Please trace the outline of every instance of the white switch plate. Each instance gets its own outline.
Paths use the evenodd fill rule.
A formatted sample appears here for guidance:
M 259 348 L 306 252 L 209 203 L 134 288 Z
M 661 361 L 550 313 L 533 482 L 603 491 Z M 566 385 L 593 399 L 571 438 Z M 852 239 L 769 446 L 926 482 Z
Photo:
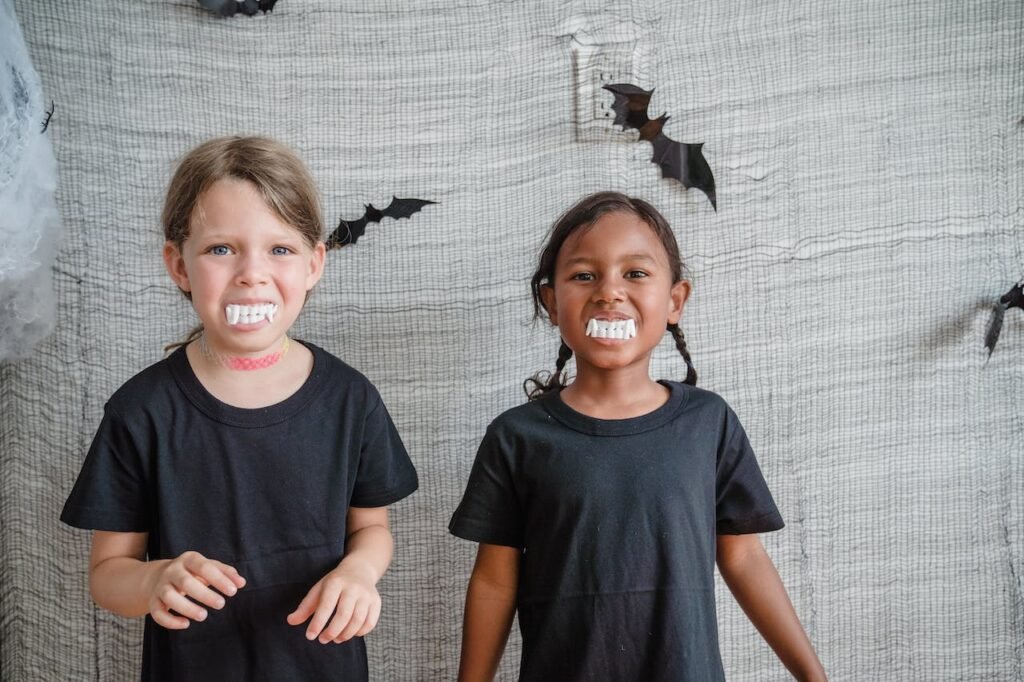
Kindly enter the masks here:
M 613 95 L 602 86 L 619 83 L 629 83 L 644 87 L 648 58 L 639 41 L 599 44 L 573 44 L 573 54 L 576 82 L 576 139 L 582 142 L 617 141 L 633 141 L 638 134 L 634 131 L 623 131 L 621 127 L 614 124 Z

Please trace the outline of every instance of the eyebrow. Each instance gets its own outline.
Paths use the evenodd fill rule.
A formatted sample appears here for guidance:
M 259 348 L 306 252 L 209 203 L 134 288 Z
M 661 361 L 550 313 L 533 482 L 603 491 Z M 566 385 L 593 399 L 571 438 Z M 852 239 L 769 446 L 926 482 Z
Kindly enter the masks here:
M 644 253 L 625 254 L 619 261 L 640 261 L 654 263 L 658 263 L 651 255 Z M 568 259 L 565 263 L 566 266 L 589 263 L 592 259 L 584 256 L 579 256 Z
M 216 228 L 212 228 L 207 234 L 203 235 L 202 241 L 217 242 L 223 242 L 232 241 L 238 238 L 238 234 L 233 234 L 231 230 L 220 231 Z M 273 236 L 268 240 L 278 242 L 286 242 L 292 240 L 293 238 L 297 240 L 301 239 L 301 235 L 293 235 L 290 233 Z

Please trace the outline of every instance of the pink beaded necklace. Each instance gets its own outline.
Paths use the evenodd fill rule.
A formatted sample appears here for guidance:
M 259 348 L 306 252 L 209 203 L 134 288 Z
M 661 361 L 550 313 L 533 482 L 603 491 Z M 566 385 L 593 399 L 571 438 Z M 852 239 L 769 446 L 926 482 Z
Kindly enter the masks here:
M 290 340 L 286 335 L 281 350 L 272 352 L 264 356 L 255 358 L 224 355 L 214 352 L 208 345 L 205 333 L 200 336 L 199 343 L 200 350 L 203 357 L 214 361 L 229 369 L 243 371 L 265 369 L 271 367 L 285 357 L 290 347 Z

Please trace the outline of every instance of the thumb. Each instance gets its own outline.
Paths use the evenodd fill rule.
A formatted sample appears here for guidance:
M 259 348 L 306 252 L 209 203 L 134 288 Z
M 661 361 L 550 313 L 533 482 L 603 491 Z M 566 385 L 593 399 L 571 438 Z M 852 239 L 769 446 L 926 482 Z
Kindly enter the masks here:
M 293 612 L 287 616 L 287 622 L 292 625 L 298 625 L 304 622 L 312 616 L 319 601 L 319 596 L 321 589 L 321 583 L 319 582 L 313 586 Z

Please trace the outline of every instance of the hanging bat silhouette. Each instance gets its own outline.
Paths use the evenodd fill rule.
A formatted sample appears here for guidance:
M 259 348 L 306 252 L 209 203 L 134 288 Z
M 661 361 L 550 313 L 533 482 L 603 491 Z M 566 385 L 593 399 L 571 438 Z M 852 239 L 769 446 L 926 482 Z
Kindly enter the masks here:
M 55 104 L 51 99 L 51 105 L 49 109 L 45 112 L 45 117 L 42 123 L 41 133 L 45 133 L 51 121 L 55 108 Z
M 1001 297 L 994 307 L 990 323 L 985 338 L 985 346 L 991 355 L 1000 336 L 1005 312 L 1010 308 L 1017 308 L 1024 309 L 1024 279 L 1022 279 L 1008 292 Z
M 663 133 L 663 127 L 670 117 L 664 114 L 656 119 L 649 118 L 647 111 L 650 98 L 654 90 L 648 91 L 631 84 L 613 84 L 602 86 L 616 96 L 612 108 L 616 115 L 614 123 L 626 129 L 637 129 L 640 133 L 640 139 L 649 141 L 653 144 L 654 153 L 651 161 L 658 164 L 664 177 L 670 177 L 678 180 L 687 188 L 696 187 L 706 194 L 716 212 L 717 210 L 715 183 L 712 172 L 701 150 L 703 143 L 682 143 L 672 140 Z
M 277 0 L 244 0 L 240 1 L 232 0 L 197 0 L 200 6 L 208 10 L 221 17 L 231 17 L 238 13 L 241 13 L 248 16 L 252 16 L 261 11 L 265 13 L 272 11 Z
M 371 204 L 365 205 L 365 212 L 363 216 L 353 221 L 340 220 L 337 228 L 331 233 L 326 241 L 327 249 L 347 246 L 355 243 L 365 232 L 367 224 L 371 222 L 379 223 L 385 216 L 396 219 L 407 218 L 420 211 L 424 206 L 437 203 L 433 201 L 410 198 L 398 198 L 394 196 L 388 206 L 382 210 L 375 207 Z

